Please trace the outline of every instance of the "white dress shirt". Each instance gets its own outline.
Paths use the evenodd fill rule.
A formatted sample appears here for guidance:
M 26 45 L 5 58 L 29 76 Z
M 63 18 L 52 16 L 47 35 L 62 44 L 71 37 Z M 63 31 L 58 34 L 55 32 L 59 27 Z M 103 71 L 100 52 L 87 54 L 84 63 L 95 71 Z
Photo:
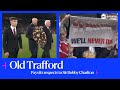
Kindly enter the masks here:
M 51 33 L 50 27 L 47 27 L 47 28 L 50 32 Z
M 10 26 L 12 30 L 13 34 L 14 34 L 13 28 L 14 29 L 15 27 L 15 34 L 16 32 L 16 27 Z

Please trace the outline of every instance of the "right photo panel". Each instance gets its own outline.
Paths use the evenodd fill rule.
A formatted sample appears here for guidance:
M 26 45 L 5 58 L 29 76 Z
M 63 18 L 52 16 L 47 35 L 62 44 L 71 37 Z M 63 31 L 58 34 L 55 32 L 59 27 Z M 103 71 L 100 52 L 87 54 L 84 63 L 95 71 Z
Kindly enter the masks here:
M 59 58 L 118 58 L 118 13 L 91 13 L 93 14 L 87 13 L 89 14 L 85 13 L 62 13 L 60 14 L 59 31 Z

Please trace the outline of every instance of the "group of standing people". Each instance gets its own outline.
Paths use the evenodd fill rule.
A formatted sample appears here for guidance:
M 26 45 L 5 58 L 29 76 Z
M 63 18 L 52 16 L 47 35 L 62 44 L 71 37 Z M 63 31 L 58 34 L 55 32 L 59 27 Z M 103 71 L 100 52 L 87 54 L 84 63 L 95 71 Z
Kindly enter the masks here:
M 8 27 L 5 31 L 4 29 L 3 36 L 3 45 L 4 55 L 9 58 L 17 58 L 18 56 L 18 54 L 19 50 L 22 54 L 23 50 L 23 47 L 21 35 L 20 30 L 19 31 L 17 27 L 18 21 L 19 20 L 15 17 L 12 17 L 8 20 L 10 20 L 10 25 L 12 26 Z M 36 18 L 32 18 L 32 22 L 28 27 L 26 33 L 26 37 L 28 38 L 28 42 L 29 46 L 28 46 L 31 53 L 31 57 L 29 58 L 37 58 L 38 56 L 38 46 L 37 42 L 33 39 L 33 32 L 37 26 L 38 22 L 38 19 Z M 50 51 L 53 41 L 52 34 L 51 25 L 51 21 L 49 20 L 45 20 L 45 21 L 44 25 L 45 24 L 43 28 L 44 33 L 45 32 L 47 40 L 47 43 L 44 45 L 43 50 L 44 50 L 41 57 L 44 58 L 50 58 Z

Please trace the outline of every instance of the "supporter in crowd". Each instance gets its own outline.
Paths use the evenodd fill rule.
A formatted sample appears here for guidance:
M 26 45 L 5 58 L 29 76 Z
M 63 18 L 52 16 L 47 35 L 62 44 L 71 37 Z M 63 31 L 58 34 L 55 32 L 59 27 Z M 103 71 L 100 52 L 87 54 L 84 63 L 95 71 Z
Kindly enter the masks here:
M 60 34 L 60 40 L 59 53 L 59 57 L 62 58 L 67 58 L 68 57 L 69 49 L 69 44 L 66 37 L 67 35 L 66 28 L 64 26 L 62 29 L 61 27 Z
M 73 50 L 74 48 L 70 46 L 66 37 L 67 35 L 66 28 L 64 27 L 62 27 L 60 31 L 60 40 L 59 53 L 59 57 L 62 58 L 75 58 L 73 55 Z

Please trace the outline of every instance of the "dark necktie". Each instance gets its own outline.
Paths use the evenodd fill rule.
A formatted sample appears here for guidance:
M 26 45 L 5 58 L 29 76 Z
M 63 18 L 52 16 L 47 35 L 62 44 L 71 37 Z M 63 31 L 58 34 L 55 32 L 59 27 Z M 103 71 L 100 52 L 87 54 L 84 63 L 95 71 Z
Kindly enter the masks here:
M 13 30 L 14 36 L 16 36 L 15 27 Z
M 51 31 L 49 27 L 48 29 L 50 32 L 51 34 Z

